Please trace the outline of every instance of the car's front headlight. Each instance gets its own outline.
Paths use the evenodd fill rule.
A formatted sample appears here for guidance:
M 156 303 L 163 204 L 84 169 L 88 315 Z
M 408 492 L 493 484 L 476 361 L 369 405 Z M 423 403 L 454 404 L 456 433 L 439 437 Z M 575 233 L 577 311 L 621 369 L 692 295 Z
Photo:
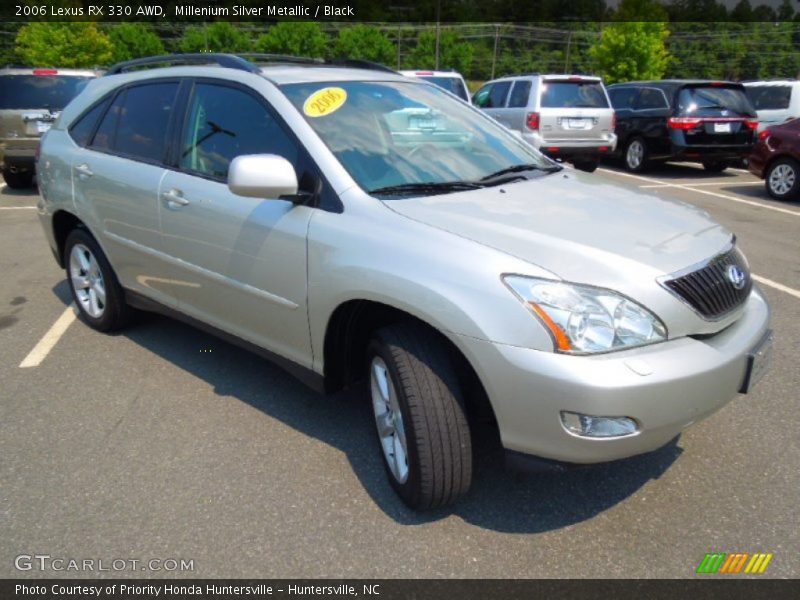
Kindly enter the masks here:
M 628 298 L 610 290 L 550 280 L 512 275 L 506 275 L 503 279 L 506 284 L 539 318 L 551 333 L 557 352 L 584 354 L 619 350 L 667 340 L 667 329 L 656 315 Z

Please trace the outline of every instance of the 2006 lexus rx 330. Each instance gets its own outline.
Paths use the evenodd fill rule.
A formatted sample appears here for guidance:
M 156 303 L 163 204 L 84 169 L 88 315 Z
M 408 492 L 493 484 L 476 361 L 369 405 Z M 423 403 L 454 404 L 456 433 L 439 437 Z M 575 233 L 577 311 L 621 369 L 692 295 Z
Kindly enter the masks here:
M 748 264 L 733 235 L 702 211 L 557 165 L 485 115 L 437 87 L 355 61 L 335 64 L 297 60 L 257 64 L 228 54 L 155 58 L 119 65 L 89 85 L 43 139 L 39 157 L 41 221 L 57 262 L 64 268 L 83 321 L 100 332 L 122 328 L 135 307 L 175 315 L 261 352 L 319 390 L 332 391 L 364 379 L 389 480 L 408 506 L 426 508 L 450 504 L 467 491 L 472 475 L 472 449 L 468 417 L 488 414 L 496 424 L 504 449 L 518 462 L 549 464 L 604 462 L 655 450 L 757 383 L 768 367 L 771 343 L 768 304 L 751 279 Z

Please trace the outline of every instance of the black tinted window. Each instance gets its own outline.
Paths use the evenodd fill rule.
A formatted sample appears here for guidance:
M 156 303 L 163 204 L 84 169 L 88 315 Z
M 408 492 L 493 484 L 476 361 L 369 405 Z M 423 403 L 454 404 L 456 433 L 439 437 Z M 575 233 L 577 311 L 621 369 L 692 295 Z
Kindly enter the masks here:
M 485 108 L 498 108 L 504 106 L 506 97 L 511 86 L 511 82 L 506 81 L 504 82 L 499 82 L 493 85 L 489 93 L 488 102 Z
M 643 88 L 640 92 L 638 99 L 636 103 L 636 108 L 640 110 L 657 109 L 666 108 L 667 104 L 664 95 L 661 90 L 654 88 Z
M 70 129 L 70 135 L 80 147 L 86 145 L 98 119 L 103 113 L 110 102 L 110 98 L 99 103 L 78 120 Z
M 745 86 L 746 95 L 756 110 L 773 110 L 788 109 L 790 105 L 792 86 L 785 86 L 771 85 L 769 86 Z
M 116 134 L 119 117 L 123 110 L 126 94 L 124 91 L 117 95 L 112 104 L 106 112 L 91 142 L 91 147 L 100 150 L 111 150 Z
M 608 108 L 608 103 L 601 82 L 567 81 L 551 81 L 543 82 L 541 98 L 541 107 L 546 108 L 572 107 L 593 108 Z
M 614 89 L 609 89 L 608 92 L 612 104 L 615 109 L 631 109 L 638 93 L 637 88 L 618 88 Z
M 756 115 L 753 108 L 741 87 L 712 86 L 685 87 L 678 94 L 678 113 L 687 115 L 710 116 L 718 116 L 725 112 L 732 112 L 739 115 Z
M 520 80 L 515 83 L 510 96 L 508 104 L 509 108 L 518 107 L 527 107 L 531 88 L 531 80 Z
M 195 88 L 188 109 L 188 117 L 182 142 L 180 164 L 182 168 L 222 179 L 226 179 L 230 163 L 236 156 L 251 154 L 278 154 L 296 165 L 298 157 L 298 147 L 266 108 L 256 98 L 242 91 L 228 87 L 208 84 L 198 84 Z
M 41 109 L 62 110 L 87 84 L 90 77 L 47 75 L 5 75 L 0 78 L 0 109 Z
M 178 83 L 160 83 L 132 87 L 127 90 L 123 107 L 119 117 L 115 139 L 112 148 L 117 153 L 157 162 L 163 160 L 166 142 L 167 127 L 178 87 Z

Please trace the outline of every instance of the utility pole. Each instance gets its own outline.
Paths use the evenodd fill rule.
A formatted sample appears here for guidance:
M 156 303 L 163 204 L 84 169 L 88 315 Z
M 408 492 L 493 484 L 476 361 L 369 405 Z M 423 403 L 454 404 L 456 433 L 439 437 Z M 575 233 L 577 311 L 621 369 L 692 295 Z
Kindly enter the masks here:
M 494 45 L 492 63 L 491 75 L 491 79 L 494 79 L 496 66 L 498 49 L 499 29 L 499 25 L 495 23 L 495 28 Z
M 440 66 L 440 29 L 441 7 L 441 0 L 437 0 L 436 17 L 435 44 L 435 70 L 438 70 Z
M 564 71 L 565 74 L 569 73 L 570 59 L 571 40 L 573 31 L 571 29 L 568 35 L 566 53 Z

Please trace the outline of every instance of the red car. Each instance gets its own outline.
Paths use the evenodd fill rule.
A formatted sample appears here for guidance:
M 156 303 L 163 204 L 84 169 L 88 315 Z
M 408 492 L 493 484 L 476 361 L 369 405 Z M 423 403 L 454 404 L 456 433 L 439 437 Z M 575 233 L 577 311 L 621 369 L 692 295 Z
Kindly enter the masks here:
M 765 180 L 766 189 L 770 196 L 779 200 L 795 198 L 800 194 L 800 119 L 795 119 L 782 124 L 768 127 L 759 133 L 757 141 L 749 158 L 748 168 L 753 174 Z

